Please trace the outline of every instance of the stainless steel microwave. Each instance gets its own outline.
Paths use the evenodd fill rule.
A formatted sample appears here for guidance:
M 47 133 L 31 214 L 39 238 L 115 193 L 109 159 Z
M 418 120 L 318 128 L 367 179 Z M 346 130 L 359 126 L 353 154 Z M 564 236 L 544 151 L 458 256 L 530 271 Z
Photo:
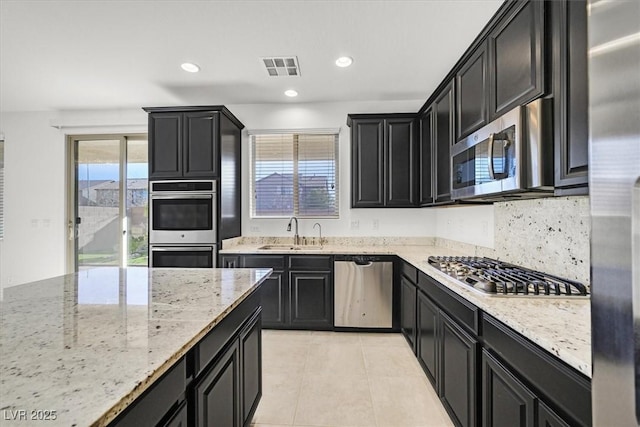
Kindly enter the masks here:
M 517 107 L 470 135 L 453 146 L 451 153 L 451 181 L 452 199 L 457 200 L 469 199 L 484 200 L 491 200 L 540 197 L 553 194 L 554 177 L 553 168 L 553 142 L 551 101 L 546 99 L 538 99 L 524 106 Z
M 150 183 L 149 219 L 150 225 L 149 238 L 150 244 L 171 244 L 175 245 L 194 244 L 201 244 L 210 245 L 217 242 L 217 212 L 216 181 L 154 181 Z

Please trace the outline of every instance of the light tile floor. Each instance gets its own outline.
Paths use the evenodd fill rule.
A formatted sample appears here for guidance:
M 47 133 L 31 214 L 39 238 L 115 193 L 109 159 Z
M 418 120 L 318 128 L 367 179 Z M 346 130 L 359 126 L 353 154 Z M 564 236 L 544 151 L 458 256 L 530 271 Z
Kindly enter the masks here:
M 263 330 L 263 395 L 252 422 L 254 427 L 308 426 L 353 427 L 358 426 L 411 427 L 452 426 L 450 419 L 404 338 L 400 334 L 354 333 L 307 331 L 285 331 Z

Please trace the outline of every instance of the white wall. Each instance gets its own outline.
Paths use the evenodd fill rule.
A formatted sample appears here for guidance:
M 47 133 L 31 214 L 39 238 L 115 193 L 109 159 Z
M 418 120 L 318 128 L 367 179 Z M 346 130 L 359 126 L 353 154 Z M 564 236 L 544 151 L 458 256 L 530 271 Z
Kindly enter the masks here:
M 436 208 L 436 228 L 434 236 L 447 239 L 490 248 L 494 248 L 494 205 L 491 204 L 487 205 L 465 205 L 450 207 Z
M 324 236 L 433 236 L 436 229 L 436 211 L 428 209 L 350 209 L 350 129 L 346 126 L 347 113 L 401 112 L 416 112 L 422 103 L 418 101 L 329 103 L 313 104 L 275 104 L 229 105 L 229 109 L 251 130 L 314 129 L 340 129 L 339 142 L 339 165 L 340 217 L 336 219 L 300 219 L 300 235 L 316 235 L 317 231 L 312 228 L 315 222 L 321 223 Z M 249 192 L 249 146 L 247 132 L 243 132 L 242 172 L 243 216 L 242 233 L 246 236 L 286 236 L 293 235 L 285 230 L 289 219 L 251 219 L 247 196 Z
M 134 132 L 146 132 L 146 115 L 144 111 L 114 110 L 110 111 L 92 111 L 56 113 L 48 112 L 11 113 L 3 112 L 0 116 L 0 130 L 5 134 L 5 237 L 0 250 L 0 286 L 5 287 L 65 274 L 67 237 L 66 216 L 66 134 L 79 134 Z M 63 127 L 59 129 L 51 125 Z

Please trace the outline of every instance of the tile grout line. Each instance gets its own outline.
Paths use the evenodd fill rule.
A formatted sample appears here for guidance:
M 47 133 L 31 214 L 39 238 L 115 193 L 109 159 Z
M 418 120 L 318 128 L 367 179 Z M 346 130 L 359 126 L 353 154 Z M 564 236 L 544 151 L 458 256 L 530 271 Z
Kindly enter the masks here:
M 296 420 L 298 412 L 299 403 L 302 392 L 303 385 L 307 374 L 306 370 L 309 359 L 310 351 L 310 347 L 313 343 L 313 334 L 309 334 L 310 337 L 308 342 L 305 344 L 306 349 L 305 360 L 304 365 L 302 371 L 302 376 L 300 382 L 298 386 L 298 391 L 296 395 L 296 399 L 293 420 L 291 426 L 296 425 Z

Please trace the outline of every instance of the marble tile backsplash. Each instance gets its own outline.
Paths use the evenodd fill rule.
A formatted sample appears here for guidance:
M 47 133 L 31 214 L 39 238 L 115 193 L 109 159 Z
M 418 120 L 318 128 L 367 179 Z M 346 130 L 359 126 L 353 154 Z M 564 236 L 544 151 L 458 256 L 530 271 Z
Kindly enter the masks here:
M 589 199 L 586 195 L 579 197 L 566 197 L 495 203 L 495 253 L 501 259 L 534 269 L 543 271 L 563 277 L 579 281 L 588 285 L 590 281 L 590 220 Z

